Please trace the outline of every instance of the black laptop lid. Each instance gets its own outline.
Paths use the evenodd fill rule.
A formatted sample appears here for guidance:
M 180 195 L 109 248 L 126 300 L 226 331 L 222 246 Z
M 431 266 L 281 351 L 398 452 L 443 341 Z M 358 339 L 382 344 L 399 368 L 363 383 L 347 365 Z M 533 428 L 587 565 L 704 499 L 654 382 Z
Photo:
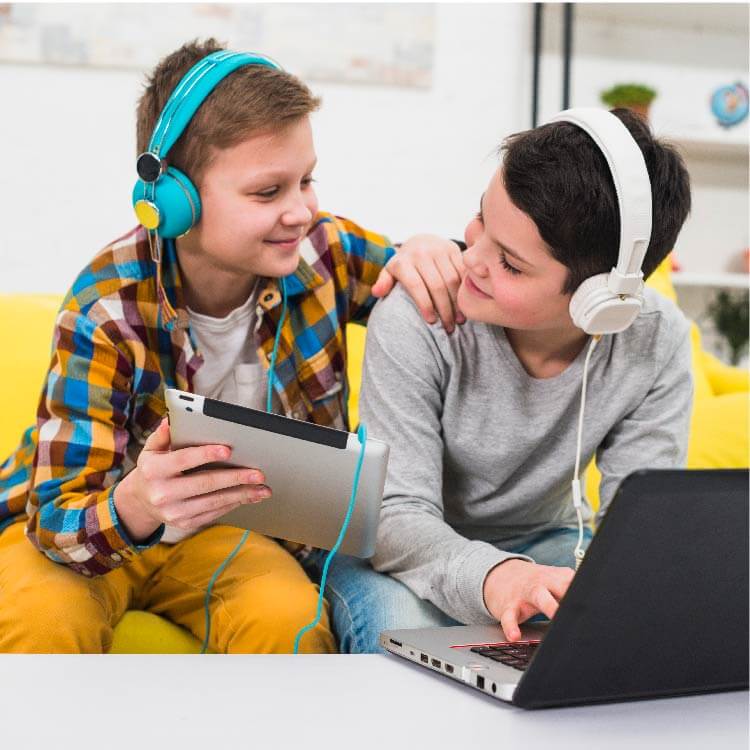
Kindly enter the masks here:
M 542 644 L 515 692 L 514 704 L 531 707 L 744 688 L 748 683 L 748 470 L 648 470 L 630 475 L 622 484 Z

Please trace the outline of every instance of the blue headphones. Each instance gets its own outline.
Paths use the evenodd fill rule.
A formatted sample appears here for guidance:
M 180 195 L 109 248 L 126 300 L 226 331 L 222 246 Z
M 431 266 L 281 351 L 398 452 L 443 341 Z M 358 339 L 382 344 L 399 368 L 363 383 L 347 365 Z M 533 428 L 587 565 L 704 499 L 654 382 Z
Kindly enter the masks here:
M 232 52 L 222 50 L 210 54 L 194 65 L 185 75 L 171 94 L 158 119 L 147 149 L 137 158 L 136 169 L 139 177 L 132 192 L 132 201 L 138 221 L 146 228 L 163 238 L 174 238 L 183 235 L 199 221 L 202 212 L 198 190 L 184 173 L 172 166 L 167 166 L 163 161 L 205 99 L 222 80 L 236 69 L 248 65 L 261 65 L 280 70 L 280 66 L 264 55 Z

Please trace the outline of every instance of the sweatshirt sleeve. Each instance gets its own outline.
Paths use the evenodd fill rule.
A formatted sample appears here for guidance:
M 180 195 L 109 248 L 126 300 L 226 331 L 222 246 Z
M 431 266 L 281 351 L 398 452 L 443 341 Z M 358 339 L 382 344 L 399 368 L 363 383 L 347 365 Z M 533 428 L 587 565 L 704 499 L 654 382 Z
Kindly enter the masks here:
M 483 541 L 470 540 L 460 535 L 443 518 L 443 461 L 442 422 L 443 384 L 449 375 L 448 366 L 441 355 L 432 331 L 402 289 L 397 288 L 375 307 L 369 323 L 360 402 L 361 415 L 370 435 L 388 443 L 391 450 L 375 553 L 371 561 L 374 568 L 401 581 L 418 596 L 429 601 L 458 621 L 473 624 L 495 623 L 483 601 L 483 583 L 489 571 L 504 560 L 514 557 L 528 560 L 525 556 L 508 554 Z

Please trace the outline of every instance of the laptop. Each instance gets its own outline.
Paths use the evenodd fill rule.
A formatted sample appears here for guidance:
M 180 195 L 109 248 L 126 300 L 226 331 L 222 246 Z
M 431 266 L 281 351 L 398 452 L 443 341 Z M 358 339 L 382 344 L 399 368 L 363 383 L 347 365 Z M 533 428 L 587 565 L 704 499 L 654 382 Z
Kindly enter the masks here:
M 259 503 L 242 505 L 217 519 L 214 524 L 229 525 L 252 530 L 273 537 L 329 550 L 334 546 L 347 513 L 361 445 L 356 434 L 239 406 L 174 389 L 166 389 L 165 396 L 169 416 L 171 449 L 210 444 L 230 445 L 233 451 L 230 461 L 209 466 L 241 466 L 261 469 L 273 494 L 271 498 Z M 340 549 L 342 553 L 363 558 L 371 557 L 374 551 L 389 454 L 388 444 L 368 437 L 353 513 Z
M 379 642 L 388 651 L 498 699 L 526 709 L 742 689 L 748 687 L 748 470 L 647 470 L 634 473 L 624 480 L 552 622 L 522 627 L 522 642 L 507 643 L 500 626 L 470 626 L 384 631 Z

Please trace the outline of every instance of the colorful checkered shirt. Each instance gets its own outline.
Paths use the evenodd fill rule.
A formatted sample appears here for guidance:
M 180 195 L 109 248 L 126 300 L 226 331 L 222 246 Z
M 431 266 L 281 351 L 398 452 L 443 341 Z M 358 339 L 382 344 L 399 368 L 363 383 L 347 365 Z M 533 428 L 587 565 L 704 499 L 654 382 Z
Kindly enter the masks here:
M 0 531 L 14 521 L 27 519 L 26 536 L 50 558 L 88 576 L 103 575 L 161 539 L 163 526 L 141 544 L 130 539 L 116 512 L 112 495 L 117 482 L 133 467 L 146 440 L 166 412 L 164 388 L 193 391 L 193 376 L 203 362 L 190 331 L 173 242 L 164 243 L 162 262 L 153 262 L 145 230 L 137 228 L 104 249 L 76 279 L 56 318 L 50 365 L 38 407 L 36 425 L 27 429 L 17 450 L 0 467 Z M 273 387 L 286 415 L 337 428 L 347 427 L 347 402 L 345 324 L 365 320 L 376 301 L 370 289 L 394 251 L 387 239 L 332 214 L 320 213 L 301 246 L 298 271 L 286 278 L 288 311 L 281 331 Z M 267 369 L 283 304 L 277 279 L 260 280 L 256 341 L 260 360 Z

